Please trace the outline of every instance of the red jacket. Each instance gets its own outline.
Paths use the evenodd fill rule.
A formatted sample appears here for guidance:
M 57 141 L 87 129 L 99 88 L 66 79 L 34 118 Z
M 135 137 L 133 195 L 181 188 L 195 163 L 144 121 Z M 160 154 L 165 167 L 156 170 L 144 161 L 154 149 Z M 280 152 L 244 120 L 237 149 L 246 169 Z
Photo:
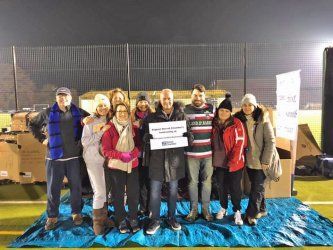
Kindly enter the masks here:
M 230 172 L 234 172 L 241 169 L 245 167 L 245 150 L 247 146 L 247 135 L 244 126 L 240 120 L 236 118 L 232 117 L 231 123 L 225 128 L 224 132 L 219 135 L 222 136 L 223 134 L 223 142 L 225 150 L 227 160 L 227 164 Z M 220 130 L 214 125 L 212 133 L 212 139 L 215 138 L 216 133 Z
M 116 150 L 116 146 L 119 139 L 119 135 L 114 124 L 111 121 L 107 124 L 112 126 L 103 134 L 101 142 L 102 142 L 102 152 L 104 156 L 108 159 L 116 159 L 120 160 L 121 154 L 121 152 Z M 134 140 L 135 146 L 132 152 L 134 159 L 132 162 L 132 168 L 136 168 L 138 165 L 138 159 L 139 151 L 137 147 L 137 129 L 133 127 L 132 131 L 133 133 Z

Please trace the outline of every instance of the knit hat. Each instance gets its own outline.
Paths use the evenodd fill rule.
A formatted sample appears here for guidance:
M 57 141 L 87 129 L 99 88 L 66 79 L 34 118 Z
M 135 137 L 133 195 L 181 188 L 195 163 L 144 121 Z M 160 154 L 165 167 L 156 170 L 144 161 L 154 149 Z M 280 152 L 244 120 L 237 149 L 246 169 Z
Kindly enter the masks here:
M 102 94 L 96 94 L 94 98 L 93 107 L 95 109 L 93 109 L 95 112 L 99 104 L 105 104 L 109 109 L 110 107 L 110 101 L 108 97 Z
M 149 96 L 147 92 L 140 92 L 137 94 L 136 101 L 136 105 L 137 105 L 139 101 L 146 100 L 150 105 L 150 100 Z
M 241 105 L 246 104 L 251 104 L 255 107 L 259 106 L 258 105 L 256 99 L 256 98 L 253 94 L 247 93 L 249 94 L 245 94 L 243 98 L 242 97 Z
M 224 108 L 222 109 L 228 109 L 231 113 L 232 111 L 232 104 L 230 98 L 231 98 L 231 94 L 230 93 L 226 93 L 225 95 L 225 99 L 222 101 L 218 107 L 218 109 Z

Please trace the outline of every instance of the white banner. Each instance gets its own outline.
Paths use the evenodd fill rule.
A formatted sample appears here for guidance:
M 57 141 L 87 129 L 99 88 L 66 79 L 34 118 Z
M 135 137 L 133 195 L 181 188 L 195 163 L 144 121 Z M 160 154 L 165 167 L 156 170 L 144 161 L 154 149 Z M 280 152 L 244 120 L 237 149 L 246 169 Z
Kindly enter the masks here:
M 151 150 L 162 149 L 182 147 L 188 146 L 188 141 L 187 137 L 183 137 L 183 135 L 187 130 L 186 121 L 184 120 L 182 121 L 161 122 L 157 123 L 149 123 L 149 133 L 154 137 L 150 141 Z
M 297 136 L 298 120 L 299 107 L 300 89 L 301 80 L 300 75 L 300 70 L 296 70 L 298 71 L 294 71 L 278 75 L 276 75 L 277 83 L 277 92 L 276 90 L 277 98 L 277 106 L 276 108 L 277 112 L 277 116 L 276 129 L 277 137 L 285 138 L 291 140 L 295 140 Z

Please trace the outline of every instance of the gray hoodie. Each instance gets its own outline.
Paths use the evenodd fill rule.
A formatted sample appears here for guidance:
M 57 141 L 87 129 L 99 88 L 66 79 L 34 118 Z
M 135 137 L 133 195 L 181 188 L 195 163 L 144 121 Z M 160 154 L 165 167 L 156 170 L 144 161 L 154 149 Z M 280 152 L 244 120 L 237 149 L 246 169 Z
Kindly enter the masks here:
M 96 115 L 92 115 L 93 119 L 94 118 L 93 122 L 84 126 L 82 134 L 82 139 L 81 139 L 83 147 L 83 157 L 88 166 L 88 164 L 90 164 L 103 165 L 103 164 L 105 160 L 103 156 L 99 153 L 100 142 L 104 132 L 100 129 L 102 125 L 103 127 L 106 123 L 106 118 L 104 117 L 97 117 Z

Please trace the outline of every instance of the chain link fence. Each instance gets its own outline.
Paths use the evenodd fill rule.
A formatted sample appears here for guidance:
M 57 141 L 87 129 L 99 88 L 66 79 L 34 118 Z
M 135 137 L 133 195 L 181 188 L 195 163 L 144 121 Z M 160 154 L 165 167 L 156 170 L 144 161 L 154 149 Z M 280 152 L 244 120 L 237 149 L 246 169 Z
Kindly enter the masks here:
M 245 92 L 253 93 L 261 104 L 274 108 L 276 104 L 276 82 L 275 75 L 286 72 L 301 69 L 300 123 L 308 123 L 319 144 L 321 139 L 322 65 L 322 56 L 324 48 L 328 46 L 328 42 L 318 42 L 255 43 L 188 44 L 125 44 L 94 46 L 39 47 L 24 47 L 0 48 L 0 108 L 2 112 L 0 116 L 0 124 L 2 128 L 8 126 L 8 112 L 18 109 L 42 107 L 53 104 L 55 97 L 55 89 L 61 86 L 67 86 L 72 90 L 74 102 L 78 103 L 79 96 L 90 91 L 105 91 L 118 87 L 130 92 L 144 90 L 160 90 L 164 88 L 170 88 L 174 90 L 188 90 L 188 95 L 182 98 L 189 98 L 192 85 L 198 82 L 202 83 L 210 90 L 226 90 L 231 92 L 235 108 L 239 107 L 241 98 Z M 15 85 L 18 91 L 15 99 Z

